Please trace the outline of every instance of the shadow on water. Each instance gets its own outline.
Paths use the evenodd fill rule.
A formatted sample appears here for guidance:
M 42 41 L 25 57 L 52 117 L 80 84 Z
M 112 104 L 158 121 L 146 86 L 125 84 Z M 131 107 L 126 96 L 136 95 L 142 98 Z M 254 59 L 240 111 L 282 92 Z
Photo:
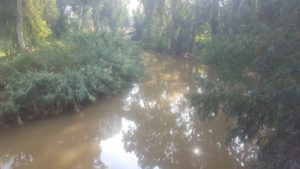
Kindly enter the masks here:
M 198 71 L 192 60 L 162 56 L 158 57 L 148 52 L 145 57 L 146 63 L 145 79 L 140 83 L 133 84 L 131 89 L 123 94 L 105 100 L 98 104 L 92 105 L 86 108 L 79 113 L 52 118 L 31 123 L 22 127 L 13 128 L 0 133 L 0 169 L 24 168 L 37 169 L 51 169 L 56 168 L 69 169 L 98 169 L 109 168 L 116 169 L 123 168 L 136 169 L 140 168 L 173 169 L 193 168 L 202 169 L 248 169 L 248 161 L 256 155 L 253 147 L 241 142 L 238 138 L 229 147 L 225 143 L 227 130 L 231 123 L 222 113 L 214 120 L 210 122 L 201 122 L 185 97 L 188 92 L 193 91 L 202 92 L 193 83 L 192 71 Z

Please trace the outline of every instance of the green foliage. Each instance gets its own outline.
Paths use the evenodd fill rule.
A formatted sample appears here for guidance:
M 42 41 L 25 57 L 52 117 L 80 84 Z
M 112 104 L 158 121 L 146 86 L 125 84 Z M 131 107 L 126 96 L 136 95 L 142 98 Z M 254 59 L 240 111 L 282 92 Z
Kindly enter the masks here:
M 181 54 L 185 52 L 190 52 L 193 48 L 195 44 L 195 36 L 202 34 L 201 30 L 203 26 L 207 23 L 210 18 L 208 10 L 211 4 L 211 1 L 203 0 L 180 1 L 178 0 L 169 0 L 165 1 L 159 0 L 148 1 L 144 0 L 139 0 L 143 6 L 143 11 L 138 10 L 134 16 L 135 26 L 135 34 L 134 39 L 140 40 L 144 42 L 146 47 L 154 50 L 161 51 L 165 51 L 167 50 L 175 52 L 177 54 Z
M 95 32 L 103 30 L 109 30 L 116 31 L 126 26 L 126 22 L 128 18 L 128 13 L 126 5 L 126 1 L 118 0 L 88 0 L 84 1 L 80 0 L 57 0 L 57 8 L 59 9 L 60 13 L 59 19 L 55 28 L 56 34 L 61 34 L 65 32 Z
M 58 12 L 56 6 L 56 0 L 26 0 L 25 3 L 24 9 L 25 29 L 25 36 L 27 40 L 30 44 L 34 44 L 38 42 L 39 41 L 44 40 L 50 36 L 52 32 L 50 28 L 53 26 L 56 21 L 58 16 Z
M 78 110 L 84 104 L 91 102 L 95 102 L 97 98 L 114 94 L 118 92 L 129 82 L 138 78 L 141 72 L 141 66 L 139 56 L 140 49 L 137 45 L 130 42 L 122 40 L 121 36 L 103 32 L 99 34 L 83 34 L 66 36 L 62 41 L 55 41 L 49 44 L 41 44 L 37 51 L 30 53 L 25 53 L 20 56 L 16 56 L 1 64 L 0 69 L 5 85 L 5 97 L 9 99 L 0 104 L 2 119 L 8 119 L 12 116 L 19 116 L 23 119 L 45 116 L 61 113 L 67 111 Z
M 34 45 L 39 41 L 44 40 L 50 36 L 52 32 L 50 28 L 54 26 L 58 17 L 58 13 L 56 5 L 56 0 L 27 0 L 23 2 L 23 16 L 24 24 L 23 29 L 24 38 L 29 45 L 28 46 Z M 16 23 L 16 15 L 17 17 L 16 8 L 16 1 L 14 0 L 13 1 L 1 0 L 0 13 L 0 27 L 1 25 L 0 33 L 0 37 L 6 41 L 11 41 L 16 43 L 16 27 L 15 29 Z
M 108 30 L 118 31 L 120 29 L 125 27 L 128 20 L 126 2 L 119 0 L 88 0 L 84 1 L 80 0 L 23 0 L 23 5 L 22 12 L 23 16 L 22 35 L 23 35 L 28 49 L 32 49 L 42 42 L 49 39 L 53 35 L 60 36 L 64 33 L 76 32 L 94 32 Z M 5 0 L 0 0 L 0 27 L 1 25 L 0 34 L 1 39 L 5 38 L 5 41 L 10 41 L 17 44 L 16 35 L 17 7 L 16 0 L 11 1 Z
M 203 64 L 207 64 L 211 69 L 211 73 L 217 76 L 213 78 L 200 78 L 199 84 L 203 89 L 203 93 L 192 95 L 192 101 L 203 119 L 215 117 L 218 112 L 222 111 L 236 120 L 236 124 L 232 129 L 231 138 L 238 137 L 245 141 L 254 141 L 260 148 L 258 155 L 258 160 L 254 168 L 268 169 L 299 168 L 300 146 L 298 141 L 300 137 L 299 129 L 300 111 L 299 103 L 300 95 L 300 81 L 299 77 L 300 71 L 299 48 L 299 16 L 297 12 L 300 6 L 300 3 L 293 0 L 287 0 L 285 1 L 256 1 L 256 4 L 250 3 L 253 1 L 247 1 L 240 7 L 245 11 L 231 11 L 233 6 L 238 5 L 230 1 L 227 6 L 223 6 L 220 21 L 228 26 L 221 27 L 225 32 L 213 37 L 212 40 L 205 43 L 202 48 L 198 48 L 198 54 L 199 58 Z M 231 16 L 237 20 L 228 22 Z M 246 19 L 249 23 L 244 23 Z
M 15 3 L 13 1 L 1 0 L 0 1 L 0 27 L 1 25 L 0 34 L 2 41 L 4 37 L 5 38 L 9 38 L 9 36 L 7 36 L 13 32 L 11 28 L 13 27 L 13 25 L 15 17 L 14 13 L 11 12 L 14 11 L 15 11 Z

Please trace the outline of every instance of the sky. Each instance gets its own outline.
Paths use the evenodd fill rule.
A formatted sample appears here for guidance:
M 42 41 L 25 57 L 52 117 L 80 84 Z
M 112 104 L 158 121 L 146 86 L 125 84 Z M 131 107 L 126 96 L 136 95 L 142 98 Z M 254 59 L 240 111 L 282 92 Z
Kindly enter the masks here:
M 129 0 L 128 8 L 130 16 L 132 16 L 132 12 L 138 8 L 139 4 L 138 0 Z

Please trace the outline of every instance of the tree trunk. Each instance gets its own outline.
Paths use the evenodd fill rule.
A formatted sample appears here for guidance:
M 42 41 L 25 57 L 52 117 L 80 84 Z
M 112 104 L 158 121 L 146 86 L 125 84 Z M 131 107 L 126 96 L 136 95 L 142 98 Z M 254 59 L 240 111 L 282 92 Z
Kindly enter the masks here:
M 82 6 L 80 11 L 79 18 L 79 31 L 80 31 L 82 32 L 87 25 L 86 21 L 87 11 L 88 13 L 88 8 L 86 6 Z
M 98 20 L 98 13 L 97 15 L 98 10 L 95 4 L 92 9 L 92 18 L 94 30 L 94 32 L 98 32 L 99 31 Z
M 211 6 L 212 14 L 210 22 L 210 23 L 212 34 L 213 39 L 218 33 L 218 23 L 219 7 L 219 0 L 213 0 Z
M 22 10 L 23 6 L 23 0 L 16 0 L 17 4 L 17 10 L 16 23 L 16 27 L 17 39 L 19 47 L 23 50 L 27 49 L 26 48 L 23 35 L 23 8 Z

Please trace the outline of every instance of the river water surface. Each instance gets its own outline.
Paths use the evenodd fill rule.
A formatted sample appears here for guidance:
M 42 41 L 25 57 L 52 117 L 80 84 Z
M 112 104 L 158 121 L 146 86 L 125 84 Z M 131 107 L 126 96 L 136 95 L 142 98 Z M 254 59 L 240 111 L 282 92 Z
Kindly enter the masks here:
M 0 132 L 0 169 L 103 169 L 107 168 L 114 169 L 195 169 L 248 169 L 247 163 L 248 155 L 245 149 L 245 144 L 236 139 L 235 144 L 225 145 L 225 139 L 230 122 L 221 114 L 214 120 L 210 122 L 202 122 L 192 108 L 185 96 L 191 90 L 202 92 L 193 85 L 192 72 L 197 70 L 192 61 L 184 58 L 180 59 L 168 56 L 156 56 L 148 52 L 145 56 L 146 63 L 145 77 L 138 83 L 132 84 L 131 88 L 121 94 L 103 100 L 96 104 L 87 107 L 78 113 L 64 115 L 28 123 L 21 127 L 16 127 Z

